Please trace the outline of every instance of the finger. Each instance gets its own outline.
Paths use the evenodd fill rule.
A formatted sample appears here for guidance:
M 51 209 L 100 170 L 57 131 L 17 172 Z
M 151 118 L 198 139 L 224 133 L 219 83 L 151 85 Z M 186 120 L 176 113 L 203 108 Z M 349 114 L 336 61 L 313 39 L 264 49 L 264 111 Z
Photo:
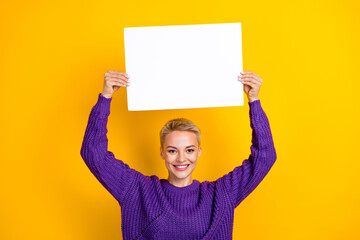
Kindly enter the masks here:
M 256 75 L 256 76 L 258 75 L 251 71 L 242 71 L 242 73 L 249 75 Z
M 110 70 L 107 72 L 112 75 L 116 75 L 121 76 L 128 77 L 130 76 L 126 73 L 118 71 L 114 71 Z
M 113 86 L 117 86 L 126 87 L 130 85 L 131 84 L 125 83 L 127 82 L 121 81 L 112 80 L 108 82 Z
M 130 84 L 131 83 L 121 80 L 117 80 L 117 82 L 118 82 L 124 86 L 129 86 Z
M 255 80 L 261 83 L 262 81 L 262 79 L 260 78 L 261 77 L 256 74 L 252 72 L 248 74 L 248 76 L 252 76 Z
M 241 82 L 245 85 L 247 85 L 251 86 L 252 89 L 256 89 L 257 87 L 258 86 L 254 83 L 249 81 L 245 81 Z
M 243 76 L 239 76 L 237 77 L 241 79 L 245 78 L 252 79 L 256 79 L 256 77 L 255 76 L 247 75 L 241 75 Z
M 118 82 L 112 81 L 107 82 L 112 86 L 124 87 L 124 84 L 122 84 Z
M 111 77 L 107 77 L 111 79 L 122 80 L 127 82 L 131 81 L 127 78 L 122 76 L 121 77 L 117 76 L 109 76 Z
M 105 73 L 105 77 L 111 77 L 120 78 L 126 80 L 130 79 L 129 78 L 129 77 L 119 73 Z
M 261 84 L 262 83 L 260 83 L 254 79 L 252 78 L 246 78 L 244 79 L 239 79 L 239 81 L 241 81 L 243 83 L 251 83 L 258 87 L 259 88 Z
M 117 82 L 124 85 L 129 85 L 131 84 L 127 81 L 115 78 L 110 78 L 109 80 L 112 82 Z
M 115 73 L 106 73 L 105 75 L 105 79 L 109 78 L 110 77 L 112 79 L 121 79 L 127 81 L 129 81 L 129 77 L 125 76 L 121 74 Z
M 121 76 L 122 77 L 116 76 L 108 76 L 110 77 L 105 77 L 105 79 L 110 79 L 123 80 L 127 82 L 129 82 L 129 79 L 125 77 Z
M 260 79 L 260 76 L 251 71 L 244 71 L 241 73 L 239 73 L 243 76 L 253 76 L 259 79 Z
M 242 76 L 237 78 L 241 80 L 242 79 L 252 79 L 259 83 L 260 85 L 262 83 L 262 79 L 252 76 Z
M 245 80 L 253 82 L 254 84 L 261 85 L 261 82 L 257 79 L 253 77 L 241 77 L 237 80 L 241 80 L 239 81 L 244 80 Z

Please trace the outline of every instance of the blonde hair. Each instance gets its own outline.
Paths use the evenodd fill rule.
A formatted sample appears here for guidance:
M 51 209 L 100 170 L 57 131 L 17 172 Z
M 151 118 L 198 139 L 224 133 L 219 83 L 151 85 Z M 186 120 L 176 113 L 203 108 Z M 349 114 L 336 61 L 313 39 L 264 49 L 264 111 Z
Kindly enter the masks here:
M 201 133 L 199 128 L 191 121 L 185 118 L 178 118 L 170 120 L 163 126 L 163 127 L 160 132 L 160 140 L 161 148 L 163 148 L 163 143 L 164 145 L 166 135 L 169 134 L 174 131 L 186 131 L 193 132 L 196 136 L 199 145 L 200 147 L 201 137 Z

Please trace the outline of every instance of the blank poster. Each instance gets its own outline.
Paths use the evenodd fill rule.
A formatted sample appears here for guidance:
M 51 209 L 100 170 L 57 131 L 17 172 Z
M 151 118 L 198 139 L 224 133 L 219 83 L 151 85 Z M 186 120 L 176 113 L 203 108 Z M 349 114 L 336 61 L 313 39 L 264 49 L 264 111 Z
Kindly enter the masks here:
M 166 26 L 132 27 L 124 28 L 125 59 L 126 71 L 130 77 L 130 85 L 127 89 L 128 110 L 130 111 L 216 107 L 235 106 L 243 106 L 243 84 L 237 80 L 243 68 L 242 55 L 241 23 L 219 23 L 215 24 L 180 25 Z

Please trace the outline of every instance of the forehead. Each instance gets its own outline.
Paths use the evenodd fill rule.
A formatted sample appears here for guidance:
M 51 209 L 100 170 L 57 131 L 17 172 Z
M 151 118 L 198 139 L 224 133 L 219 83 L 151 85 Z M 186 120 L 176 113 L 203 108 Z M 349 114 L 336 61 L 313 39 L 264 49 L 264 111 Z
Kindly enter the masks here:
M 179 147 L 185 147 L 191 145 L 195 145 L 196 147 L 198 143 L 197 141 L 196 134 L 192 132 L 188 131 L 174 131 L 166 135 L 165 140 L 165 146 L 169 145 Z

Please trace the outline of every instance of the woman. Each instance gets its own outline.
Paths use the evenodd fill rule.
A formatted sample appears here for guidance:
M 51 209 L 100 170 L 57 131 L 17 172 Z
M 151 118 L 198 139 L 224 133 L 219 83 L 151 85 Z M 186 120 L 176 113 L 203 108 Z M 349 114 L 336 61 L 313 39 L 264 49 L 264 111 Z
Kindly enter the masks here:
M 101 183 L 115 198 L 121 207 L 123 239 L 232 239 L 234 212 L 235 208 L 256 188 L 272 167 L 277 157 L 273 142 L 272 135 L 267 117 L 261 106 L 258 97 L 259 90 L 263 80 L 257 75 L 250 71 L 243 71 L 237 80 L 244 84 L 244 91 L 248 98 L 250 121 L 250 125 L 252 129 L 252 140 L 251 153 L 248 159 L 242 161 L 242 165 L 236 167 L 229 173 L 212 182 L 207 181 L 201 182 L 192 179 L 191 175 L 201 154 L 200 139 L 200 130 L 189 120 L 181 118 L 169 121 L 162 129 L 160 133 L 160 155 L 164 160 L 169 174 L 167 179 L 160 179 L 154 175 L 146 176 L 130 167 L 122 161 L 116 158 L 112 152 L 108 151 L 107 126 L 108 117 L 110 113 L 110 104 L 113 93 L 121 87 L 129 87 L 129 77 L 125 72 L 109 71 L 105 75 L 105 79 L 102 93 L 99 93 L 97 103 L 91 110 L 81 149 L 81 155 L 89 169 Z

